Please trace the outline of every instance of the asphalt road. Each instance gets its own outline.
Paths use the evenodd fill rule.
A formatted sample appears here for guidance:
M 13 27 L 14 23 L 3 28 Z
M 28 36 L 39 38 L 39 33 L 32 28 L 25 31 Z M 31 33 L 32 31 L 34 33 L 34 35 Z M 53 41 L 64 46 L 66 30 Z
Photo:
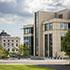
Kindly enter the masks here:
M 45 66 L 54 70 L 70 70 L 70 65 L 37 65 L 40 66 Z

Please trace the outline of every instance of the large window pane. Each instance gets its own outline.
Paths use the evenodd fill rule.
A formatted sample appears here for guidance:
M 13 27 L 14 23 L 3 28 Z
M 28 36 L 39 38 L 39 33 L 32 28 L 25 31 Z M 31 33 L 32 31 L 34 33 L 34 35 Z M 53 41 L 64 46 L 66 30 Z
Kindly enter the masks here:
M 70 29 L 70 23 L 68 23 L 68 29 Z
M 66 23 L 61 23 L 60 25 L 60 29 L 68 29 L 68 24 Z
M 54 29 L 53 28 L 53 27 L 52 23 L 46 23 L 45 26 L 45 31 L 50 30 Z
M 49 57 L 52 57 L 52 34 L 49 34 Z
M 33 28 L 32 27 L 30 28 L 24 28 L 24 34 L 34 33 L 33 32 Z
M 24 37 L 24 45 L 29 48 L 29 54 L 32 55 L 33 55 L 33 36 L 28 36 L 30 37 Z
M 48 57 L 48 35 L 45 35 L 45 56 Z
M 53 27 L 51 22 L 49 25 L 49 30 L 52 30 Z
M 45 37 L 45 56 L 48 57 L 52 57 L 52 34 L 46 34 Z

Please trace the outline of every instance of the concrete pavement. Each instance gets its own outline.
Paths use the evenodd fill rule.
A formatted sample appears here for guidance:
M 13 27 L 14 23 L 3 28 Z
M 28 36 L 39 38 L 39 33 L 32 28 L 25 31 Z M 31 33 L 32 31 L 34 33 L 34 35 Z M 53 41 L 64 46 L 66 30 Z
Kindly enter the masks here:
M 18 59 L 14 60 L 0 60 L 0 64 L 20 64 L 33 65 L 49 65 L 47 64 L 52 65 L 61 65 L 70 64 L 70 60 L 65 60 L 53 59 L 41 60 L 36 60 L 24 59 L 16 60 Z

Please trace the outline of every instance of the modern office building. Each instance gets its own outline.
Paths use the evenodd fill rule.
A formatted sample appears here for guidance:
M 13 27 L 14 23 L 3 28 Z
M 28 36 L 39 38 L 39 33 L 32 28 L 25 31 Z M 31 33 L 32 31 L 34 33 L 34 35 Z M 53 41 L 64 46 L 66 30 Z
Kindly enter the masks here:
M 36 12 L 35 15 L 34 31 L 34 56 L 40 56 L 51 57 L 55 57 L 58 56 L 56 57 L 62 56 L 61 53 L 62 55 L 61 42 L 62 36 L 64 36 L 64 35 L 68 30 L 69 28 L 70 30 L 70 10 L 65 9 L 60 11 L 54 12 L 50 12 L 46 11 L 48 12 L 40 11 Z
M 33 41 L 31 43 L 33 46 L 33 52 L 34 56 L 38 56 L 49 57 L 59 57 L 65 55 L 63 54 L 62 53 L 61 42 L 62 38 L 66 33 L 68 30 L 69 28 L 70 30 L 70 10 L 66 9 L 63 10 L 54 12 L 44 11 L 39 11 L 35 12 L 35 17 L 34 15 L 35 19 L 34 20 L 35 22 L 32 28 L 33 30 L 33 35 L 30 33 L 29 32 L 26 36 L 24 33 L 24 37 L 25 37 L 27 36 L 28 38 L 28 34 L 33 37 L 31 41 Z M 24 28 L 28 28 L 28 26 L 24 26 Z M 25 41 L 26 38 L 24 40 L 26 43 L 27 41 L 28 40 Z M 25 29 L 24 32 L 26 32 Z M 30 26 L 29 28 L 31 28 Z M 28 45 L 27 43 L 26 45 Z
M 4 49 L 5 49 L 10 52 L 13 52 L 14 49 L 14 52 L 18 52 L 19 47 L 20 43 L 20 38 L 18 37 L 12 37 L 3 30 L 0 34 L 0 43 Z
M 23 27 L 24 31 L 24 45 L 29 48 L 29 55 L 32 55 L 33 57 L 33 36 L 34 38 L 33 33 L 33 25 L 32 24 L 30 25 L 24 25 L 24 29 Z

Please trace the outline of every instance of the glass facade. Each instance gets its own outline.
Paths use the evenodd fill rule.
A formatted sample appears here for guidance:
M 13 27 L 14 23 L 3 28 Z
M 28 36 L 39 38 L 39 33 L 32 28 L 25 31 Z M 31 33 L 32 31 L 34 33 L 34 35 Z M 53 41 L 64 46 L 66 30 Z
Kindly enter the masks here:
M 33 55 L 33 36 L 25 36 L 24 39 L 24 45 L 29 48 L 29 54 L 32 55 Z M 33 27 L 28 27 L 24 28 L 24 35 L 27 34 L 33 34 Z
M 52 34 L 49 34 L 49 57 L 52 57 Z
M 63 14 L 59 14 L 58 17 L 59 18 L 63 19 L 61 18 L 63 18 Z
M 24 28 L 24 34 L 34 33 L 33 32 L 33 27 L 29 28 Z
M 33 36 L 26 36 L 28 37 L 24 37 L 24 45 L 29 48 L 29 52 L 30 50 L 29 54 L 32 55 L 33 55 Z
M 60 25 L 60 29 L 68 29 L 68 24 L 66 23 L 61 23 Z
M 27 46 L 31 46 L 31 36 L 29 37 L 24 37 L 24 42 Z
M 70 23 L 68 23 L 68 29 L 70 29 Z
M 53 24 L 51 23 L 46 23 L 45 26 L 45 31 L 52 30 L 53 28 Z
M 70 29 L 70 24 L 68 23 L 61 23 L 60 25 L 60 29 Z
M 45 56 L 48 57 L 52 57 L 52 34 L 46 34 L 45 37 Z

